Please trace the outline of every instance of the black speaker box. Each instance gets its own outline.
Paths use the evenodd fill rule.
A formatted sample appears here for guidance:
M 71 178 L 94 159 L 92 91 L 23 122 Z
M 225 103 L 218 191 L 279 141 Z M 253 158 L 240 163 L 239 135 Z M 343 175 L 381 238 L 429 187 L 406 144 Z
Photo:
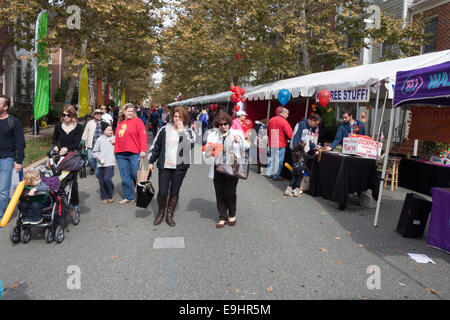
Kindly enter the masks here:
M 400 218 L 398 222 L 396 231 L 400 233 L 403 237 L 418 238 L 422 237 L 432 208 L 432 202 L 416 194 L 412 193 L 408 193 L 405 198 Z

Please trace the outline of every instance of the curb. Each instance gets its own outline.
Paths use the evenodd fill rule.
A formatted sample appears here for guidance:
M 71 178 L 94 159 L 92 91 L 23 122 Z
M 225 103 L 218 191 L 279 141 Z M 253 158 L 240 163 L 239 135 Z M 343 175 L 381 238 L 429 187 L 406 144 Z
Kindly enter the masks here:
M 48 159 L 47 155 L 46 157 L 40 159 L 31 164 L 26 167 L 23 168 L 23 172 L 25 173 L 25 172 L 35 168 L 40 165 L 41 165 L 45 164 Z

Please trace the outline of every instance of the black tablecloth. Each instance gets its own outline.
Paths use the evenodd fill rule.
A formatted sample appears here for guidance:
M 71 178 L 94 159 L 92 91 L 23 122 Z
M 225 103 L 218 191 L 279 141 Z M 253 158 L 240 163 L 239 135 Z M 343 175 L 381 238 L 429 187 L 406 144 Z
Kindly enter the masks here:
M 411 159 L 401 159 L 399 166 L 399 180 L 398 182 L 399 186 L 424 194 L 431 196 L 431 188 L 435 187 L 450 188 L 450 167 L 435 165 Z
M 317 163 L 317 156 L 312 164 L 310 180 L 311 189 L 310 192 L 312 196 L 322 196 L 325 198 L 339 203 L 340 210 L 346 208 L 348 194 L 360 193 L 370 189 L 375 200 L 378 199 L 380 181 L 377 171 L 376 161 L 372 159 L 367 159 L 354 156 L 347 156 L 334 152 L 322 152 L 321 160 Z

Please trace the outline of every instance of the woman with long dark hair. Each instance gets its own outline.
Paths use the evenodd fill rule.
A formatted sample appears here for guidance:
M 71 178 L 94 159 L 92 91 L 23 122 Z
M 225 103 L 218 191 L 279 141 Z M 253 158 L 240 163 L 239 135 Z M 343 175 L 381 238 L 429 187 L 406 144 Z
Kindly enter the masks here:
M 158 131 L 149 152 L 149 170 L 154 170 L 153 162 L 157 161 L 159 190 L 157 195 L 158 207 L 158 212 L 153 225 L 159 225 L 164 217 L 167 206 L 167 211 L 166 222 L 171 226 L 176 226 L 173 217 L 174 211 L 179 199 L 179 193 L 184 179 L 190 164 L 191 154 L 191 150 L 194 146 L 195 140 L 195 133 L 190 127 L 190 112 L 184 107 L 179 106 L 174 108 L 170 114 L 170 121 Z

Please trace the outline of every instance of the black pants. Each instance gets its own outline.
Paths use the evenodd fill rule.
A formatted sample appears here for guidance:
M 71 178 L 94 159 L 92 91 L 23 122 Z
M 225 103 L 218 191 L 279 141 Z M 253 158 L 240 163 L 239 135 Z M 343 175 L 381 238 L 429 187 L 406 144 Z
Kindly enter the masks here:
M 292 175 L 291 181 L 290 185 L 292 189 L 299 188 L 301 184 L 303 178 L 303 174 L 299 174 L 301 175 Z
M 151 123 L 152 125 L 152 132 L 154 137 L 156 137 L 157 131 L 158 129 L 156 121 L 155 123 Z
M 236 203 L 237 199 L 236 194 L 236 190 L 239 179 L 235 177 L 230 176 L 220 173 L 215 170 L 214 175 L 214 186 L 215 190 L 217 207 L 219 214 L 219 220 L 227 221 L 229 217 L 235 217 L 236 213 Z
M 169 190 L 170 188 L 170 196 L 178 196 L 185 176 L 187 171 L 178 171 L 175 169 L 159 169 L 158 174 L 158 179 L 159 185 L 158 196 L 159 196 L 165 199 L 169 196 Z
M 114 185 L 112 181 L 112 177 L 114 176 L 114 166 L 109 166 L 111 167 L 98 167 L 98 176 L 100 188 L 101 199 L 104 200 L 108 200 L 113 198 L 114 190 Z

